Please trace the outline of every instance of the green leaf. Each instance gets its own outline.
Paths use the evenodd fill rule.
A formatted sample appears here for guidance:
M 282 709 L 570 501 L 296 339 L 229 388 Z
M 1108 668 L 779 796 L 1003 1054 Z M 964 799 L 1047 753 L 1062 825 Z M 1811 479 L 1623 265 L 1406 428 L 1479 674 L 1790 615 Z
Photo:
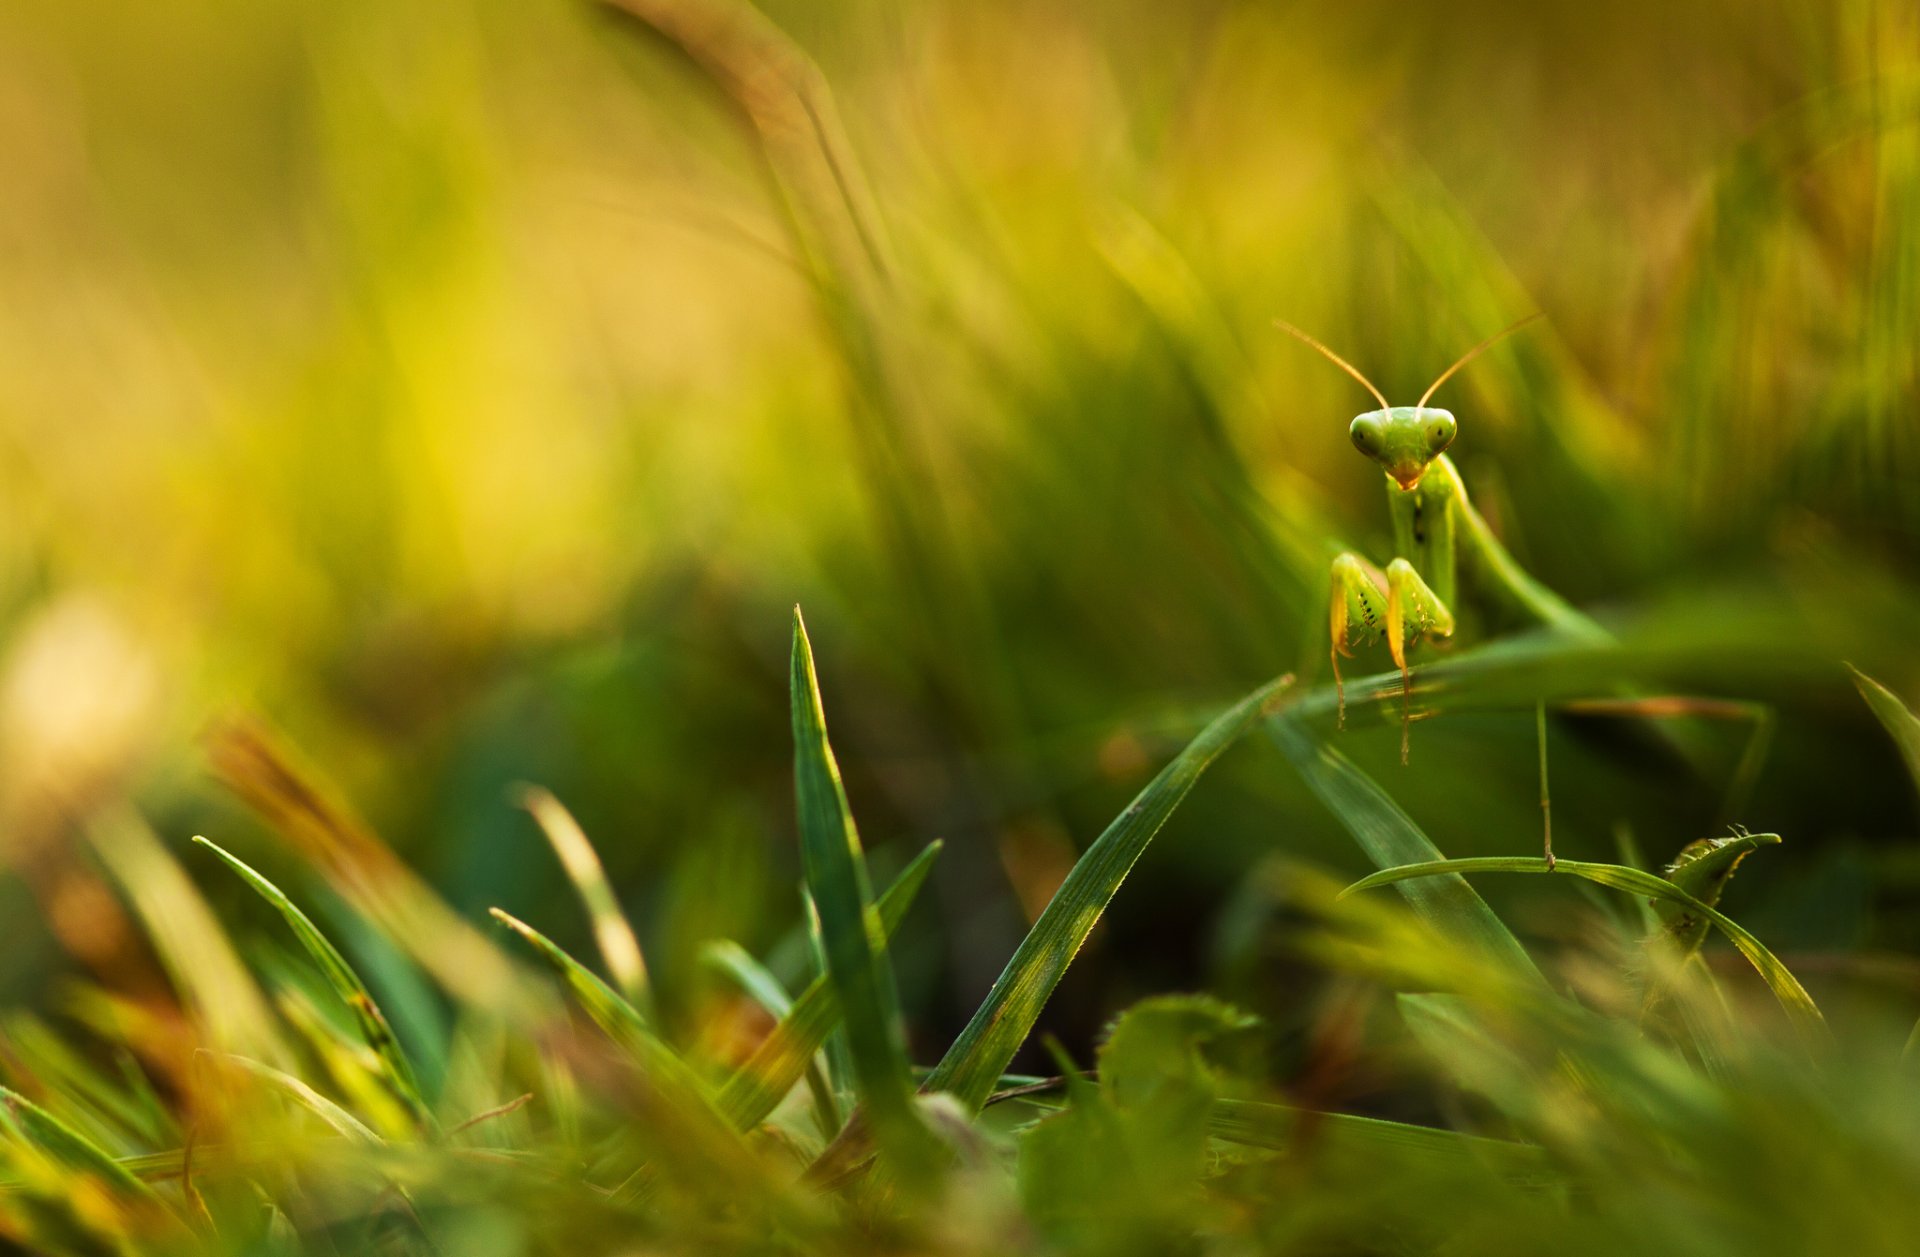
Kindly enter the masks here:
M 793 1002 L 791 1010 L 747 1060 L 721 1087 L 715 1104 L 736 1128 L 745 1129 L 762 1122 L 799 1079 L 841 1016 L 838 997 L 824 975 L 811 982 Z M 936 841 L 920 852 L 879 899 L 878 909 L 883 929 L 889 936 L 895 931 L 923 885 L 943 845 Z
M 11 1125 L 21 1136 L 60 1164 L 96 1176 L 123 1194 L 147 1203 L 158 1204 L 158 1198 L 149 1187 L 102 1149 L 56 1117 L 13 1090 L 0 1085 L 0 1105 L 4 1105 Z
M 792 999 L 782 983 L 755 958 L 735 941 L 728 939 L 711 940 L 702 947 L 700 957 L 703 964 L 728 978 L 767 1012 L 777 1019 L 785 1017 L 791 1011 Z
M 1780 835 L 1741 832 L 1731 836 L 1696 840 L 1684 847 L 1663 871 L 1663 876 L 1682 891 L 1711 907 L 1716 907 L 1741 860 L 1760 846 L 1780 843 Z M 1707 936 L 1709 922 L 1673 900 L 1657 900 L 1652 906 L 1663 925 L 1663 932 L 1677 948 L 1677 958 L 1682 960 L 1698 951 Z
M 923 1090 L 951 1092 L 968 1111 L 977 1111 L 993 1090 L 996 1080 L 1030 1033 L 1040 1011 L 1140 855 L 1205 769 L 1244 733 L 1293 681 L 1285 676 L 1254 691 L 1208 725 L 1134 800 L 1080 857 L 1016 951 L 971 1020 L 923 1084 Z
M 646 1088 L 650 1121 L 649 1137 L 680 1150 L 691 1162 L 703 1162 L 729 1178 L 744 1179 L 758 1176 L 753 1153 L 710 1098 L 706 1084 L 666 1042 L 662 1041 L 638 1011 L 598 976 L 534 928 L 496 907 L 489 912 L 533 947 L 561 976 L 585 1012 L 633 1061 Z
M 546 789 L 529 786 L 522 791 L 521 803 L 537 822 L 555 852 L 588 913 L 598 948 L 617 987 L 629 1001 L 644 1009 L 648 999 L 648 979 L 643 955 L 632 927 L 624 915 L 594 848 L 571 813 Z
M 1346 889 L 1342 896 L 1377 887 L 1420 878 L 1493 872 L 1545 874 L 1562 873 L 1621 890 L 1680 905 L 1714 923 L 1754 966 L 1797 1025 L 1810 1034 L 1824 1033 L 1825 1022 L 1815 1003 L 1796 979 L 1758 939 L 1735 922 L 1667 880 L 1653 874 L 1623 866 L 1560 860 L 1553 865 L 1538 857 L 1483 857 L 1426 862 L 1386 869 L 1362 879 Z
M 496 906 L 488 911 L 493 917 L 532 946 L 562 978 L 584 1011 L 611 1039 L 643 1056 L 649 1055 L 653 1049 L 635 1046 L 641 1043 L 659 1043 L 644 1016 L 596 974 L 540 932 Z
M 338 1104 L 324 1096 L 299 1078 L 253 1059 L 235 1054 L 222 1054 L 217 1059 L 237 1067 L 271 1086 L 313 1113 L 323 1122 L 343 1136 L 371 1145 L 381 1145 L 385 1142 L 371 1129 Z
M 1316 737 L 1300 717 L 1284 711 L 1266 720 L 1269 736 L 1299 772 L 1310 789 L 1350 833 L 1365 855 L 1380 869 L 1444 861 L 1445 857 L 1410 817 L 1376 783 L 1336 749 Z M 1449 876 L 1401 886 L 1401 893 L 1418 916 L 1451 939 L 1471 947 L 1498 964 L 1530 979 L 1545 981 L 1519 941 L 1462 877 Z
M 815 667 L 802 616 L 795 607 L 791 659 L 791 698 L 797 815 L 806 884 L 819 915 L 828 978 L 840 998 L 858 1091 L 883 1139 L 909 1139 L 920 1124 L 912 1102 L 911 1076 L 885 934 L 874 906 L 864 855 L 828 737 Z
M 725 975 L 777 1020 L 783 1020 L 791 1013 L 793 1003 L 783 984 L 745 949 L 732 940 L 714 940 L 703 947 L 701 957 L 704 964 Z M 815 1060 L 808 1060 L 805 1073 L 813 1103 L 815 1120 L 823 1139 L 831 1140 L 842 1126 L 840 1108 L 833 1092 Z
M 1544 1149 L 1535 1144 L 1471 1135 L 1456 1131 L 1338 1113 L 1320 1113 L 1263 1101 L 1221 1099 L 1215 1103 L 1210 1132 L 1217 1138 L 1250 1146 L 1277 1149 L 1309 1148 L 1320 1154 L 1374 1165 L 1413 1162 L 1436 1168 L 1467 1162 L 1480 1162 L 1504 1177 L 1525 1180 L 1545 1180 L 1553 1175 Z
M 383 1065 L 388 1081 L 419 1122 L 431 1126 L 433 1118 L 421 1094 L 412 1065 L 386 1018 L 351 965 L 296 904 L 268 879 L 204 836 L 195 835 L 192 841 L 211 850 L 282 916 L 337 995 L 353 1013 L 361 1035 Z
M 1901 753 L 1916 788 L 1920 788 L 1920 719 L 1901 699 L 1885 686 L 1848 665 L 1857 689 L 1892 738 Z
M 1207 995 L 1170 995 L 1145 999 L 1121 1016 L 1099 1051 L 1099 1087 L 1073 1087 L 1068 1109 L 1029 1130 L 1022 1143 L 1018 1172 L 1022 1198 L 1042 1229 L 1096 1251 L 1128 1249 L 1153 1252 L 1178 1244 L 1176 1237 L 1191 1230 L 1199 1201 L 1199 1184 L 1209 1165 L 1208 1146 L 1213 1109 L 1236 1070 L 1221 1067 L 1221 1059 L 1250 1061 L 1251 1034 L 1258 1020 Z

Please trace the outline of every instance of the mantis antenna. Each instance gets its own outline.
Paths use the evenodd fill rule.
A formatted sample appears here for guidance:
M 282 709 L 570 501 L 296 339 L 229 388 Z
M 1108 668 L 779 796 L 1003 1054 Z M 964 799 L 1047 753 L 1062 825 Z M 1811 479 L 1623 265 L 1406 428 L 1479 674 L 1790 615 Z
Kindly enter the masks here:
M 1356 368 L 1309 334 L 1287 322 L 1275 319 L 1276 326 L 1300 340 L 1324 356 L 1364 386 L 1379 402 L 1383 411 L 1391 408 L 1382 393 Z
M 1533 322 L 1543 317 L 1543 312 L 1537 312 L 1512 324 L 1484 340 L 1469 350 L 1443 372 L 1423 394 L 1415 409 L 1423 408 L 1440 386 L 1450 377 L 1490 347 Z

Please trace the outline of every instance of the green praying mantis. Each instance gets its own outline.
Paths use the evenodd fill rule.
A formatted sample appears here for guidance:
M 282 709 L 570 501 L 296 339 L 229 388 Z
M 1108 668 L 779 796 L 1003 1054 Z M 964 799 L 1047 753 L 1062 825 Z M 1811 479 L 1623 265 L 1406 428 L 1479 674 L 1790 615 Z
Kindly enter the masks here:
M 1383 571 L 1355 553 L 1343 552 L 1333 560 L 1329 606 L 1330 655 L 1342 727 L 1346 712 L 1339 660 L 1383 637 L 1401 676 L 1401 761 L 1407 762 L 1411 680 L 1408 650 L 1423 639 L 1446 639 L 1455 633 L 1462 558 L 1479 594 L 1511 620 L 1551 630 L 1567 638 L 1601 644 L 1613 639 L 1596 623 L 1526 572 L 1508 551 L 1470 500 L 1459 472 L 1447 454 L 1459 427 L 1451 411 L 1427 405 L 1444 382 L 1488 349 L 1540 317 L 1536 313 L 1473 346 L 1435 379 L 1414 406 L 1394 406 L 1357 368 L 1310 335 L 1283 321 L 1277 325 L 1318 352 L 1366 388 L 1381 407 L 1354 417 L 1348 433 L 1356 449 L 1383 469 L 1396 553 Z M 1729 791 L 1737 799 L 1749 774 L 1757 773 L 1771 714 L 1749 703 L 1670 698 L 1593 700 L 1579 706 L 1588 711 L 1641 716 L 1701 715 L 1755 721 L 1755 729 Z M 1549 866 L 1553 864 L 1551 806 L 1547 782 L 1546 706 L 1536 704 L 1545 852 Z

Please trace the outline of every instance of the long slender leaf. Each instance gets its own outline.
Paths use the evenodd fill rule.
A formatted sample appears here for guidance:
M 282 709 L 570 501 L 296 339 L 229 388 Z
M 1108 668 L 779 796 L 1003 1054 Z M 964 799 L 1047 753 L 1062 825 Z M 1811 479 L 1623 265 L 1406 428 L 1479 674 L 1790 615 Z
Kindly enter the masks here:
M 341 1135 L 371 1145 L 384 1144 L 379 1135 L 353 1115 L 297 1077 L 253 1059 L 235 1054 L 222 1054 L 218 1059 L 241 1069 L 291 1098 Z
M 390 1084 L 419 1122 L 430 1125 L 433 1118 L 420 1090 L 413 1067 L 386 1018 L 351 965 L 301 909 L 273 883 L 245 863 L 205 837 L 196 835 L 192 841 L 211 850 L 282 916 L 337 995 L 352 1012 L 364 1039 L 383 1065 Z
M 1358 1157 L 1377 1162 L 1405 1156 L 1433 1163 L 1479 1161 L 1510 1177 L 1532 1179 L 1549 1177 L 1552 1171 L 1544 1149 L 1533 1144 L 1466 1134 L 1456 1131 L 1346 1114 L 1312 1112 L 1270 1102 L 1223 1099 L 1216 1101 L 1211 1120 L 1211 1134 L 1231 1142 L 1266 1148 L 1321 1147 L 1332 1154 Z
M 680 1150 L 728 1174 L 744 1177 L 759 1174 L 753 1154 L 710 1097 L 707 1085 L 653 1029 L 636 1009 L 599 977 L 540 932 L 497 907 L 489 912 L 533 947 L 558 972 L 589 1017 L 635 1061 L 656 1121 L 651 1136 L 675 1142 Z
M 659 1042 L 642 1014 L 601 978 L 536 929 L 496 906 L 488 911 L 493 917 L 532 946 L 562 978 L 584 1011 L 608 1036 L 626 1048 L 638 1041 Z
M 1796 1023 L 1809 1032 L 1825 1031 L 1824 1017 L 1800 983 L 1763 944 L 1741 925 L 1657 875 L 1623 866 L 1560 860 L 1553 865 L 1538 857 L 1480 857 L 1426 862 L 1382 870 L 1349 886 L 1343 895 L 1414 879 L 1493 872 L 1543 874 L 1564 873 L 1617 889 L 1675 903 L 1704 917 L 1718 927 L 1752 964 Z
M 1690 896 L 1716 909 L 1728 882 L 1745 857 L 1760 846 L 1780 843 L 1779 834 L 1742 832 L 1731 836 L 1696 840 L 1688 845 L 1662 870 L 1662 876 Z M 1695 954 L 1705 939 L 1710 923 L 1685 907 L 1663 899 L 1654 905 L 1667 937 L 1675 944 L 1678 960 Z
M 1350 833 L 1365 855 L 1380 869 L 1441 861 L 1446 858 L 1411 818 L 1376 783 L 1336 749 L 1317 738 L 1302 720 L 1284 711 L 1266 721 L 1269 736 L 1300 773 L 1308 786 Z M 1462 877 L 1453 876 L 1403 884 L 1400 891 L 1416 914 L 1449 937 L 1467 943 L 1490 958 L 1520 974 L 1539 979 L 1539 971 L 1518 940 Z
M 1023 940 L 971 1020 L 923 1085 L 923 1090 L 951 1092 L 967 1111 L 977 1111 L 992 1091 L 999 1076 L 1030 1032 L 1041 1010 L 1139 856 L 1205 769 L 1249 728 L 1291 683 L 1289 676 L 1259 687 L 1209 724 L 1134 800 L 1081 856 Z
M 0 1105 L 4 1105 L 12 1124 L 25 1139 L 60 1163 L 98 1177 L 128 1196 L 150 1204 L 160 1203 L 152 1190 L 130 1171 L 99 1147 L 56 1117 L 11 1089 L 0 1085 Z
M 1920 788 L 1920 719 L 1902 700 L 1883 684 L 1849 666 L 1856 686 L 1870 708 L 1892 738 L 1900 751 L 1916 788 Z
M 762 1121 L 796 1083 L 840 1017 L 839 998 L 824 975 L 811 982 L 793 1002 L 792 1009 L 720 1090 L 715 1104 L 735 1127 L 745 1129 Z M 929 873 L 942 845 L 936 841 L 923 850 L 899 875 L 877 903 L 883 930 L 890 936 L 897 929 Z
M 617 988 L 631 1002 L 644 1010 L 648 1004 L 648 980 L 644 958 L 636 936 L 620 906 L 596 852 L 578 822 L 551 792 L 537 786 L 523 790 L 521 802 L 539 825 L 562 864 L 591 919 L 597 945 Z
M 787 1017 L 792 1010 L 792 999 L 781 982 L 743 948 L 731 940 L 715 940 L 702 949 L 702 963 L 724 974 L 778 1021 Z M 824 1139 L 830 1140 L 842 1126 L 841 1110 L 837 1098 L 815 1059 L 807 1063 L 805 1077 L 812 1097 L 815 1121 Z
M 884 1143 L 891 1136 L 904 1146 L 921 1127 L 912 1103 L 912 1082 L 885 935 L 874 905 L 864 854 L 829 741 L 813 658 L 802 615 L 795 607 L 791 662 L 791 696 L 797 816 L 807 887 L 818 912 L 828 977 L 840 998 L 858 1090 Z

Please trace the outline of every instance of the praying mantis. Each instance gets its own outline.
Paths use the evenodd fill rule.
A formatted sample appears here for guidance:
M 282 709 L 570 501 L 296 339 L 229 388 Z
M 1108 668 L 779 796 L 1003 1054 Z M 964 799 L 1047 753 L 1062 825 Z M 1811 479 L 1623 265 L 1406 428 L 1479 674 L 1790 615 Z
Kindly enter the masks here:
M 1283 321 L 1277 326 L 1311 347 L 1366 388 L 1381 408 L 1355 416 L 1348 432 L 1356 449 L 1383 469 L 1396 554 L 1383 571 L 1355 553 L 1343 552 L 1333 560 L 1329 606 L 1330 655 L 1342 727 L 1346 712 L 1339 664 L 1355 647 L 1384 639 L 1402 680 L 1401 761 L 1406 763 L 1411 716 L 1409 648 L 1423 639 L 1444 639 L 1454 634 L 1462 557 L 1479 593 L 1512 619 L 1600 645 L 1613 639 L 1596 623 L 1526 572 L 1504 546 L 1470 500 L 1459 472 L 1446 453 L 1459 431 L 1453 413 L 1427 404 L 1444 382 L 1488 349 L 1540 317 L 1538 313 L 1509 326 L 1471 348 L 1436 378 L 1414 406 L 1394 406 L 1358 369 L 1309 334 Z M 1755 720 L 1754 735 L 1736 773 L 1729 799 L 1737 796 L 1749 773 L 1757 773 L 1771 716 L 1753 704 L 1682 699 L 1649 700 L 1621 699 L 1588 701 L 1585 710 L 1640 715 L 1704 715 Z M 1553 862 L 1550 794 L 1547 785 L 1546 710 L 1543 702 L 1536 704 L 1545 853 L 1550 868 Z

